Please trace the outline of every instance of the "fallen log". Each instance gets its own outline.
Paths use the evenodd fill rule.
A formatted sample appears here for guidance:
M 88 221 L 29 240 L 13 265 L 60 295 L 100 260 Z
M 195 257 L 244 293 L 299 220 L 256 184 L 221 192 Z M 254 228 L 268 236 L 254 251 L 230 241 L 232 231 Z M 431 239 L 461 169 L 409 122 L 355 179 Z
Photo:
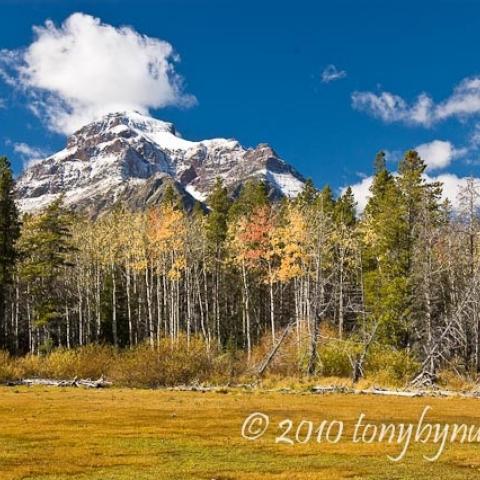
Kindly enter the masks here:
M 281 336 L 261 363 L 257 370 L 257 375 L 261 377 L 263 375 L 275 356 L 286 338 L 294 322 L 290 322 L 286 327 L 283 332 Z
M 171 387 L 167 387 L 167 390 L 173 391 L 190 392 L 195 392 L 206 393 L 211 392 L 215 390 L 213 387 L 205 386 L 197 384 L 194 384 L 190 385 L 179 385 Z
M 410 398 L 421 397 L 425 396 L 427 392 L 421 391 L 408 391 L 390 390 L 374 388 L 372 389 L 355 390 L 356 393 L 373 395 L 392 396 L 397 396 Z
M 343 393 L 353 393 L 354 391 L 353 389 L 343 386 L 331 385 L 333 386 L 314 386 L 311 388 L 311 392 L 317 394 L 322 394 Z
M 393 396 L 409 398 L 430 397 L 445 397 L 480 398 L 480 391 L 457 391 L 433 389 L 422 389 L 394 390 L 384 389 L 377 387 L 365 389 L 357 389 L 344 386 L 330 385 L 332 386 L 314 386 L 310 388 L 310 392 L 314 394 L 346 394 L 369 395 Z M 291 392 L 295 394 L 299 392 Z
M 106 388 L 112 385 L 112 383 L 105 380 L 103 376 L 99 380 L 83 379 L 79 379 L 76 377 L 72 380 L 59 380 L 40 378 L 23 379 L 14 381 L 10 381 L 5 384 L 8 386 L 44 386 L 67 387 L 97 388 Z

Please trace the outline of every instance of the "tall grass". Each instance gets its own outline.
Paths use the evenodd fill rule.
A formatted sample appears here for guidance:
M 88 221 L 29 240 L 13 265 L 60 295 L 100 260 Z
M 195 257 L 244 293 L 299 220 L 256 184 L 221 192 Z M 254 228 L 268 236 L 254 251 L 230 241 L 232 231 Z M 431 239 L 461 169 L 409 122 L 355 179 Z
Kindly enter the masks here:
M 179 337 L 172 345 L 170 339 L 164 339 L 154 348 L 144 344 L 130 350 L 116 350 L 111 346 L 92 345 L 71 350 L 59 349 L 44 355 L 31 355 L 23 357 L 13 357 L 0 350 L 0 382 L 36 377 L 56 379 L 90 378 L 95 379 L 103 376 L 118 386 L 155 388 L 159 387 L 198 383 L 221 384 L 250 382 L 255 379 L 255 368 L 272 348 L 272 339 L 268 336 L 253 349 L 252 358 L 249 363 L 244 352 L 232 349 L 222 351 L 208 347 L 204 340 L 197 338 L 189 338 Z M 373 345 L 365 363 L 366 378 L 380 385 L 388 386 L 405 384 L 417 371 L 419 365 L 405 353 L 378 345 Z M 318 348 L 318 358 L 315 377 L 311 381 L 336 378 L 349 382 L 352 372 L 350 357 L 362 350 L 362 345 L 350 339 L 345 341 L 324 334 Z M 290 335 L 270 365 L 266 373 L 270 383 L 275 382 L 281 383 L 293 379 L 305 379 L 309 354 L 309 343 L 305 336 Z

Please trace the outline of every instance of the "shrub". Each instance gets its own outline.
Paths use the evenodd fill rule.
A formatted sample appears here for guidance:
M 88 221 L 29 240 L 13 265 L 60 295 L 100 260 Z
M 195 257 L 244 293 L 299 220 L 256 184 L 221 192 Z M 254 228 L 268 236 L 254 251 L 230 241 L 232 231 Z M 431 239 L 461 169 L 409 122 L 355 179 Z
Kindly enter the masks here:
M 132 387 L 147 386 L 151 387 L 168 386 L 198 382 L 206 382 L 213 376 L 220 373 L 224 368 L 223 362 L 214 360 L 214 352 L 208 352 L 207 346 L 203 340 L 192 338 L 188 343 L 186 337 L 177 338 L 172 346 L 170 339 L 162 339 L 156 348 L 152 348 L 146 345 L 140 346 L 130 351 L 126 351 L 119 355 L 109 372 L 111 379 L 116 383 Z
M 420 364 L 410 355 L 406 351 L 402 351 L 386 346 L 374 344 L 371 348 L 367 357 L 365 367 L 366 377 L 375 375 L 379 382 L 383 384 L 399 384 L 404 383 L 410 380 L 420 368 Z
M 4 382 L 18 378 L 19 373 L 14 361 L 7 352 L 0 350 L 0 382 Z
M 361 345 L 351 340 L 342 341 L 330 340 L 330 341 L 320 346 L 318 351 L 319 361 L 319 370 L 322 375 L 327 376 L 350 377 L 352 376 L 352 366 L 350 358 L 361 351 Z

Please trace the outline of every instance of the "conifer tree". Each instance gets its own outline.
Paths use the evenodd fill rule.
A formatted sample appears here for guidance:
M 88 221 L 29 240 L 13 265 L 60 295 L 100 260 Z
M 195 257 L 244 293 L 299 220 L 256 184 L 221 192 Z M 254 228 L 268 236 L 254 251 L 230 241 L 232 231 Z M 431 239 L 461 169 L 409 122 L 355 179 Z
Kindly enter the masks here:
M 366 304 L 374 322 L 379 323 L 378 335 L 387 343 L 398 345 L 403 342 L 406 334 L 405 314 L 407 306 L 407 267 L 405 263 L 408 253 L 405 249 L 405 238 L 407 227 L 401 192 L 392 174 L 386 169 L 385 156 L 381 151 L 375 158 L 375 172 L 370 191 L 370 196 L 364 211 L 360 229 L 363 245 L 363 273 L 365 297 Z
M 228 197 L 228 193 L 226 187 L 224 187 L 221 179 L 217 178 L 213 189 L 207 200 L 207 203 L 210 209 L 206 225 L 208 239 L 217 247 L 223 242 L 225 241 L 227 234 L 227 220 L 230 207 L 230 201 Z
M 302 206 L 313 205 L 316 201 L 318 197 L 318 192 L 313 183 L 312 179 L 308 178 L 305 183 L 302 191 L 298 195 L 295 200 L 298 205 Z
M 230 216 L 232 219 L 236 219 L 243 215 L 248 215 L 255 209 L 269 204 L 269 202 L 266 185 L 263 181 L 253 180 L 246 181 L 241 190 L 240 194 L 230 209 Z
M 40 214 L 26 219 L 19 245 L 22 261 L 20 268 L 20 275 L 28 285 L 31 295 L 34 326 L 42 328 L 44 335 L 43 342 L 50 341 L 52 333 L 55 333 L 60 322 L 64 316 L 64 285 L 62 281 L 65 270 L 72 266 L 71 255 L 73 248 L 70 238 L 70 231 L 71 217 L 61 206 L 62 199 L 58 199 L 51 204 Z
M 399 244 L 403 249 L 403 257 L 407 283 L 408 296 L 405 311 L 405 317 L 407 324 L 407 336 L 404 342 L 411 345 L 413 330 L 418 330 L 418 320 L 425 311 L 424 299 L 419 294 L 418 288 L 425 288 L 425 283 L 420 279 L 422 275 L 419 270 L 424 271 L 423 260 L 418 253 L 427 238 L 431 236 L 433 229 L 438 226 L 441 218 L 440 204 L 441 186 L 438 182 L 428 183 L 423 175 L 427 166 L 416 151 L 412 150 L 407 152 L 399 164 L 397 181 L 401 194 L 401 201 L 406 229 L 403 239 L 399 239 Z M 429 232 L 424 231 L 428 225 Z
M 4 335 L 6 324 L 6 303 L 9 287 L 12 281 L 12 274 L 16 256 L 15 244 L 19 236 L 19 226 L 18 213 L 15 205 L 13 192 L 14 184 L 13 176 L 10 164 L 6 157 L 0 157 L 0 342 L 0 346 L 6 346 Z
M 335 201 L 331 187 L 329 185 L 325 185 L 319 195 L 317 200 L 323 213 L 327 215 L 333 215 L 335 207 Z
M 356 222 L 356 202 L 351 188 L 352 187 L 348 186 L 344 193 L 336 203 L 335 205 L 334 214 L 337 222 L 341 223 L 347 227 L 353 227 Z
M 220 333 L 221 325 L 220 326 L 221 308 L 220 292 L 222 280 L 222 266 L 225 254 L 225 241 L 227 237 L 228 229 L 227 221 L 231 204 L 228 196 L 228 192 L 221 179 L 217 177 L 214 188 L 207 200 L 210 211 L 206 220 L 206 234 L 208 242 L 208 246 L 213 260 L 213 266 L 212 270 L 213 278 L 213 289 L 214 293 L 213 312 L 218 339 L 221 343 Z
M 182 209 L 183 205 L 182 204 L 182 200 L 178 192 L 175 188 L 172 182 L 168 182 L 163 193 L 161 201 L 161 205 L 171 206 L 177 209 Z

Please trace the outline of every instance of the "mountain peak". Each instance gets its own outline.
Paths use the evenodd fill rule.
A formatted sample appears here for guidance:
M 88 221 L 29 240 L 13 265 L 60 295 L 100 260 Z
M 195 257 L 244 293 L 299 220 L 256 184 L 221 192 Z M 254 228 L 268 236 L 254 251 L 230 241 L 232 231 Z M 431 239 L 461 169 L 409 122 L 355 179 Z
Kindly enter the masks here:
M 267 143 L 246 149 L 237 140 L 220 138 L 200 141 L 191 141 L 183 139 L 172 124 L 135 111 L 121 111 L 108 114 L 81 128 L 69 137 L 65 149 L 28 168 L 19 179 L 17 187 L 20 208 L 27 212 L 35 211 L 62 195 L 67 206 L 77 210 L 86 210 L 94 215 L 120 201 L 131 205 L 135 196 L 134 207 L 159 202 L 162 196 L 151 193 L 158 184 L 170 179 L 184 199 L 186 204 L 193 204 L 193 198 L 203 202 L 213 187 L 216 178 L 220 177 L 233 193 L 249 178 L 262 179 L 268 184 L 271 197 L 296 196 L 303 187 L 304 180 L 294 169 L 281 159 Z M 148 192 L 148 198 L 144 198 L 137 192 Z

